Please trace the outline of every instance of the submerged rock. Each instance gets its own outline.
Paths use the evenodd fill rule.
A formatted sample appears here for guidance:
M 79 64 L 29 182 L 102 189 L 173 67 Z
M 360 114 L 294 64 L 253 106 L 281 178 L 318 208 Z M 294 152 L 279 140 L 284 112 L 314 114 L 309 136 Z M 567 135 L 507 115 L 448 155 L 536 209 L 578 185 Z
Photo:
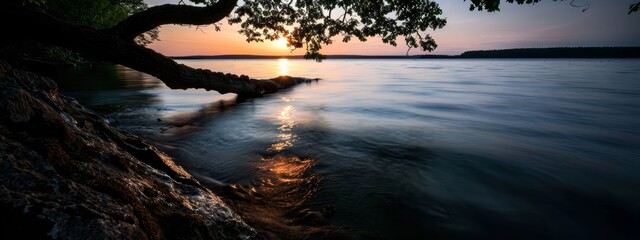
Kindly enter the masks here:
M 59 94 L 55 83 L 51 80 L 28 72 L 17 70 L 0 60 L 0 238 L 6 239 L 10 236 L 18 236 L 22 238 L 87 239 L 255 239 L 260 237 L 238 215 L 231 210 L 213 193 L 201 185 L 168 156 L 138 137 L 110 126 L 105 119 L 85 109 L 73 100 Z

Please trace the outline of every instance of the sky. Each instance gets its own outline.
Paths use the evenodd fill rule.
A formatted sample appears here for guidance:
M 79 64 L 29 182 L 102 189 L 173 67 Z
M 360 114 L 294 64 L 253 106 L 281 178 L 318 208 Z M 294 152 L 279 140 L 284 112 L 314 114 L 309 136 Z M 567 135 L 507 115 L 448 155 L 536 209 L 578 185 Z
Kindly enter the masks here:
M 640 12 L 628 15 L 628 5 L 639 0 L 575 0 L 574 5 L 590 4 L 589 8 L 583 12 L 584 7 L 574 7 L 570 5 L 571 0 L 557 1 L 545 0 L 534 5 L 522 5 L 502 3 L 500 12 L 487 12 L 469 11 L 469 3 L 462 0 L 438 0 L 444 15 L 448 22 L 446 26 L 430 33 L 436 40 L 438 47 L 432 54 L 459 54 L 465 51 L 516 48 L 561 47 L 618 46 L 640 46 Z M 247 43 L 244 37 L 238 33 L 239 25 L 229 25 L 224 19 L 220 31 L 216 32 L 213 26 L 187 26 L 167 25 L 160 27 L 160 41 L 152 43 L 149 47 L 163 54 L 171 56 L 242 54 L 265 55 L 301 55 L 305 52 L 300 49 L 292 52 L 278 42 Z M 379 38 L 371 38 L 365 42 L 354 40 L 346 44 L 339 41 L 322 49 L 323 54 L 392 55 L 405 55 L 408 49 L 399 41 L 398 47 L 383 44 Z M 150 6 L 164 4 L 176 4 L 180 0 L 145 0 Z M 412 49 L 409 54 L 427 54 L 417 49 Z

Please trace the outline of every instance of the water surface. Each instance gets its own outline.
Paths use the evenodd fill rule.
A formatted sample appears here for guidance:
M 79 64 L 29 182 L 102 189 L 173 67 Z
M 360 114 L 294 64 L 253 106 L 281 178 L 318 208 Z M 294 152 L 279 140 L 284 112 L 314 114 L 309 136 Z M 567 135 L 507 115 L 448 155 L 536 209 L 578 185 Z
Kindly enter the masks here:
M 186 60 L 180 62 L 195 67 L 247 75 L 257 78 L 269 78 L 283 74 L 323 79 L 263 98 L 235 104 L 234 95 L 196 90 L 169 90 L 155 78 L 118 66 L 100 66 L 99 76 L 78 72 L 67 75 L 63 88 L 82 103 L 108 116 L 114 124 L 152 139 L 203 182 L 217 191 L 257 228 L 274 238 L 299 239 L 303 237 L 361 239 L 450 239 L 503 238 L 526 239 L 632 239 L 640 235 L 640 60 L 587 60 L 508 60 L 328 60 L 320 63 L 298 60 Z

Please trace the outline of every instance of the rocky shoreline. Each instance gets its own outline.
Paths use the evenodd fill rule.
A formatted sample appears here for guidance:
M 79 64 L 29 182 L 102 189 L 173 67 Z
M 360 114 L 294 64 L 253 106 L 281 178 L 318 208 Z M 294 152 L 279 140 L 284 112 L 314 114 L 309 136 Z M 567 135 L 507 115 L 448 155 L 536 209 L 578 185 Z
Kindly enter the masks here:
M 82 239 L 261 239 L 254 229 L 250 227 L 217 196 L 206 188 L 179 166 L 168 156 L 139 137 L 110 126 L 108 121 L 86 109 L 73 100 L 60 94 L 54 81 L 41 76 L 14 68 L 8 64 L 0 61 L 0 213 L 0 234 L 4 240 L 11 236 L 20 236 L 25 238 Z

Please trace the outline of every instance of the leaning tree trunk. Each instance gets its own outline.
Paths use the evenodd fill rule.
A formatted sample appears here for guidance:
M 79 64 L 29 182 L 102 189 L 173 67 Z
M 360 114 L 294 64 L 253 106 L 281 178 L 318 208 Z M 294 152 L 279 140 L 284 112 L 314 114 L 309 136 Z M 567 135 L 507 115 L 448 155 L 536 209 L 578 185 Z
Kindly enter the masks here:
M 201 69 L 196 69 L 180 64 L 165 56 L 135 43 L 134 38 L 140 34 L 164 24 L 210 24 L 219 21 L 228 15 L 236 5 L 237 0 L 222 0 L 213 5 L 205 7 L 199 7 L 180 5 L 164 5 L 153 7 L 129 17 L 110 29 L 98 29 L 72 24 L 62 21 L 47 14 L 11 4 L 0 3 L 0 24 L 3 34 L 7 37 L 34 40 L 58 45 L 87 55 L 94 58 L 120 64 L 157 77 L 172 89 L 200 88 L 225 93 L 236 93 L 243 98 L 263 96 L 308 80 L 309 79 L 281 76 L 273 79 L 263 80 L 252 79 L 244 75 L 227 74 Z

